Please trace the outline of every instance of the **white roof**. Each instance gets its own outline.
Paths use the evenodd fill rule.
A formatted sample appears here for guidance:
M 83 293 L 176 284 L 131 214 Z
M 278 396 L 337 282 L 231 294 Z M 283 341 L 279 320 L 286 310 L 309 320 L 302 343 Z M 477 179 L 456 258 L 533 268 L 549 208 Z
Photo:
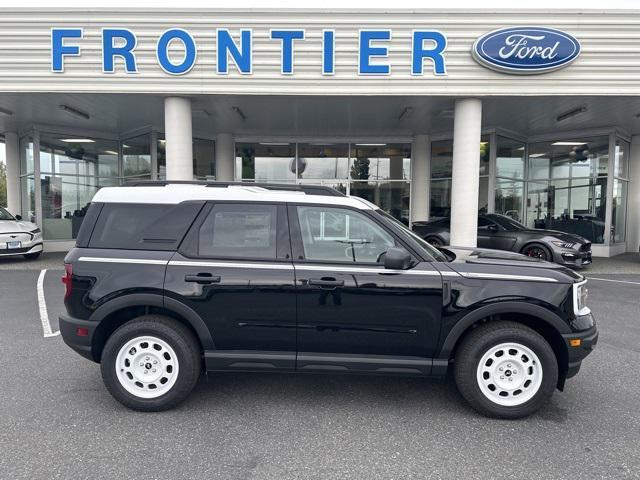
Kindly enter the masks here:
M 191 200 L 226 200 L 262 202 L 344 205 L 364 210 L 378 209 L 375 205 L 361 198 L 353 196 L 342 196 L 310 195 L 300 191 L 273 190 L 260 187 L 240 185 L 232 185 L 225 187 L 216 187 L 194 184 L 169 184 L 153 186 L 106 187 L 99 190 L 93 198 L 93 202 L 107 203 L 166 204 L 175 204 Z

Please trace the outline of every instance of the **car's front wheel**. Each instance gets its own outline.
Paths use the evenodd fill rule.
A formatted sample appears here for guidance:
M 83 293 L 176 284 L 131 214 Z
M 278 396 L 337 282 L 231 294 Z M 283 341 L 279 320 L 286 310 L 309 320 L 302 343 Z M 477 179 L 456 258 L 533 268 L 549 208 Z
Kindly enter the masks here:
M 553 349 L 541 335 L 526 326 L 514 322 L 500 321 L 487 323 L 476 328 L 465 337 L 456 352 L 455 358 L 454 375 L 459 391 L 474 409 L 489 417 L 514 419 L 528 416 L 540 409 L 554 392 L 558 378 L 558 365 Z
M 533 243 L 526 246 L 522 249 L 522 254 L 534 258 L 538 258 L 542 260 L 548 261 L 552 261 L 552 256 L 549 250 L 543 245 L 537 243 Z
M 177 405 L 185 399 L 194 387 L 201 373 L 201 358 L 199 344 L 193 333 L 183 325 L 167 317 L 156 315 L 145 315 L 128 322 L 116 330 L 108 339 L 103 350 L 101 360 L 101 373 L 106 387 L 114 398 L 131 409 L 143 411 L 159 411 L 169 409 Z

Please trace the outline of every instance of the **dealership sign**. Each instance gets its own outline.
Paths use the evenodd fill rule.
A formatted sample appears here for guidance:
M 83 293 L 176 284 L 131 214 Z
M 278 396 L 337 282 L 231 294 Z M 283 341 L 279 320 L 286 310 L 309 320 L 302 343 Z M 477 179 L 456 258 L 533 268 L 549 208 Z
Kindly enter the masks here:
M 224 28 L 211 28 L 211 34 L 197 41 L 189 31 L 179 28 L 171 28 L 160 34 L 154 41 L 157 64 L 166 73 L 172 75 L 185 75 L 197 64 L 199 44 L 215 45 L 216 50 L 211 59 L 216 61 L 215 75 L 227 75 L 232 68 L 244 76 L 253 74 L 254 57 L 253 44 L 255 33 L 253 29 L 241 29 L 236 35 Z M 337 67 L 335 63 L 336 33 L 334 29 L 320 29 L 316 38 L 306 39 L 305 29 L 271 29 L 257 34 L 266 36 L 280 51 L 280 74 L 291 76 L 294 72 L 294 53 L 302 42 L 318 44 L 318 62 L 321 75 L 335 75 Z M 104 73 L 114 73 L 118 71 L 130 74 L 138 73 L 139 66 L 136 51 L 138 40 L 136 33 L 126 28 L 102 28 L 101 36 L 102 69 Z M 447 44 L 447 38 L 437 30 L 412 30 L 409 42 L 411 52 L 409 58 L 412 75 L 423 75 L 425 70 L 431 70 L 434 75 L 446 75 L 445 51 Z M 358 31 L 356 59 L 359 75 L 390 75 L 389 45 L 393 32 L 389 29 L 362 29 Z M 82 28 L 51 28 L 51 72 L 64 73 L 66 58 L 82 55 L 84 32 Z
M 493 31 L 482 36 L 475 43 L 472 50 L 473 56 L 480 64 L 492 69 L 504 72 L 518 74 L 535 74 L 549 72 L 566 66 L 576 59 L 580 53 L 581 48 L 579 42 L 572 36 L 564 32 L 554 29 L 542 27 L 512 27 Z

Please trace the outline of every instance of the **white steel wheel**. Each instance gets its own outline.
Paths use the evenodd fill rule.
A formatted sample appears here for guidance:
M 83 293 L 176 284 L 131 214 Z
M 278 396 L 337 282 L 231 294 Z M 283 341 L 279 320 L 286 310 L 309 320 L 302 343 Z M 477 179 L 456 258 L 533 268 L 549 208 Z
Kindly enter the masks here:
M 169 392 L 176 382 L 179 372 L 179 364 L 177 356 L 174 350 L 165 340 L 152 336 L 140 336 L 130 340 L 123 345 L 118 352 L 115 364 L 116 375 L 120 384 L 126 391 L 139 398 L 150 399 L 157 398 Z
M 481 392 L 489 400 L 497 405 L 510 407 L 522 405 L 534 397 L 539 390 L 542 383 L 543 374 L 542 365 L 538 357 L 530 348 L 518 343 L 501 343 L 489 349 L 482 357 L 477 367 L 477 382 Z

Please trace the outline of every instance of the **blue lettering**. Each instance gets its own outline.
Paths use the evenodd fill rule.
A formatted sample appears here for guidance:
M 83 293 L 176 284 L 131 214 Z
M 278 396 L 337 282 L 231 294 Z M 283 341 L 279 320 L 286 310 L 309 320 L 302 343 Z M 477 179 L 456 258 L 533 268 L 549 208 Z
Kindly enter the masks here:
M 156 53 L 158 61 L 162 69 L 166 72 L 173 75 L 181 75 L 186 73 L 191 70 L 195 63 L 197 55 L 196 45 L 192 36 L 184 30 L 180 29 L 170 29 L 162 34 L 157 43 Z M 184 47 L 185 51 L 184 57 L 181 63 L 175 64 L 169 59 L 168 52 L 169 45 L 173 40 L 177 40 L 181 41 Z
M 64 38 L 83 38 L 83 32 L 81 28 L 65 29 L 55 28 L 51 30 L 51 68 L 53 72 L 64 72 L 64 56 L 80 56 L 80 47 L 78 46 L 64 45 Z
M 445 36 L 439 32 L 435 31 L 414 31 L 412 45 L 412 75 L 423 75 L 423 58 L 430 58 L 432 61 L 435 75 L 446 75 L 446 67 L 443 53 L 447 45 L 447 40 Z M 428 40 L 434 44 L 432 48 L 428 49 L 424 49 L 424 42 Z
M 136 59 L 133 51 L 137 44 L 137 38 L 132 32 L 126 29 L 103 29 L 102 34 L 103 66 L 103 72 L 112 73 L 115 71 L 114 64 L 114 57 L 121 57 L 125 62 L 125 71 L 128 73 L 137 73 Z M 124 45 L 118 46 L 114 46 L 114 38 L 124 39 Z
M 238 69 L 241 74 L 252 74 L 252 35 L 251 30 L 241 30 L 241 45 L 239 49 L 235 43 L 228 30 L 224 29 L 217 29 L 217 74 L 228 74 L 228 55 L 232 57 Z
M 391 40 L 391 30 L 361 30 L 359 38 L 359 74 L 364 75 L 374 74 L 375 75 L 388 75 L 390 72 L 390 66 L 387 64 L 371 64 L 371 57 L 387 57 L 388 53 L 388 46 L 381 46 L 375 47 L 371 45 L 372 41 Z
M 334 75 L 335 51 L 335 30 L 323 30 L 323 49 L 322 72 L 325 75 Z
M 281 39 L 282 54 L 281 57 L 281 74 L 293 74 L 293 41 L 296 39 L 304 39 L 305 35 L 304 30 L 271 30 L 271 39 Z

